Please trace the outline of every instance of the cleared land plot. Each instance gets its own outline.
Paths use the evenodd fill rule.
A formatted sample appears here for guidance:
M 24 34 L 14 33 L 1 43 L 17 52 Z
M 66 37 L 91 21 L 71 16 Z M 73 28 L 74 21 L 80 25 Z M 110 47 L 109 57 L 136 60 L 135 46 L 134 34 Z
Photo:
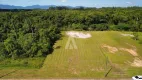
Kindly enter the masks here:
M 107 78 L 129 78 L 135 75 L 142 74 L 142 67 L 138 67 L 133 65 L 133 63 L 137 64 L 136 63 L 135 59 L 138 58 L 140 62 L 141 59 L 142 61 L 142 45 L 140 45 L 137 41 L 133 40 L 131 36 L 126 36 L 120 35 L 125 33 L 130 34 L 126 32 L 104 31 L 106 32 L 96 31 L 84 32 L 85 33 L 90 33 L 92 37 L 84 39 L 80 38 L 74 38 L 75 44 L 76 42 L 77 49 L 65 49 L 66 45 L 67 42 L 69 37 L 66 34 L 66 32 L 62 32 L 63 36 L 59 42 L 58 40 L 54 46 L 54 51 L 52 54 L 48 55 L 44 62 L 43 67 L 40 69 L 20 69 L 17 71 L 8 75 L 3 77 L 4 78 L 105 78 L 106 75 L 110 69 L 112 69 L 111 70 L 107 76 Z M 133 54 L 127 50 L 134 50 L 137 55 L 138 56 L 131 55 Z M 4 70 L 0 70 L 0 71 L 4 72 L 8 70 L 5 69 Z
M 75 41 L 78 48 L 79 49 L 65 49 L 66 44 L 68 39 L 68 37 L 65 33 L 67 32 L 63 32 L 64 36 L 61 40 L 58 41 L 54 47 L 55 48 L 59 46 L 61 47 L 56 49 L 55 50 L 52 55 L 47 56 L 47 57 L 44 64 L 42 69 L 41 70 L 45 71 L 45 73 L 49 74 L 50 72 L 49 77 L 62 77 L 69 78 L 73 77 L 86 78 L 93 78 L 98 77 L 98 78 L 102 77 L 103 78 L 110 68 L 112 68 L 111 72 L 108 75 L 108 77 L 128 77 L 134 75 L 134 74 L 129 71 L 135 72 L 137 68 L 131 66 L 131 64 L 127 62 L 133 62 L 136 56 L 132 55 L 133 54 L 129 51 L 121 50 L 121 48 L 123 48 L 127 50 L 133 50 L 134 48 L 132 45 L 136 47 L 136 51 L 134 52 L 138 55 L 137 57 L 141 58 L 142 48 L 142 46 L 135 41 L 129 36 L 125 36 L 121 35 L 123 33 L 121 32 L 116 32 L 112 31 L 106 32 L 101 32 L 97 31 L 99 32 L 84 32 L 86 33 L 90 33 L 92 37 L 90 38 L 85 39 L 79 38 L 74 38 Z M 110 52 L 108 48 L 103 47 L 101 46 L 105 44 L 109 46 L 115 47 L 115 52 L 113 49 L 114 54 Z M 142 72 L 136 72 L 137 73 L 142 74 Z M 139 68 L 141 70 L 142 68 Z

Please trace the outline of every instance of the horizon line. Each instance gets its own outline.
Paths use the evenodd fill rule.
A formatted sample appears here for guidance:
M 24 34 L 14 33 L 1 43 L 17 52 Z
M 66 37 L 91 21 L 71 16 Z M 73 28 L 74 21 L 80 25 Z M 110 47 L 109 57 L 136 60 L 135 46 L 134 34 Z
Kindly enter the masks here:
M 56 7 L 60 6 L 69 7 L 67 6 L 72 7 L 84 7 L 93 8 L 97 8 L 110 7 L 120 7 L 124 8 L 131 7 L 142 7 L 142 6 L 135 5 L 131 6 L 83 6 L 79 5 L 77 6 L 65 5 L 56 5 L 52 4 L 48 5 L 44 5 L 36 4 L 24 6 L 20 5 L 22 6 L 15 5 L 5 4 L 0 4 L 0 5 L 4 5 L 13 6 L 22 7 L 35 6 L 35 5 L 38 6 L 56 6 Z

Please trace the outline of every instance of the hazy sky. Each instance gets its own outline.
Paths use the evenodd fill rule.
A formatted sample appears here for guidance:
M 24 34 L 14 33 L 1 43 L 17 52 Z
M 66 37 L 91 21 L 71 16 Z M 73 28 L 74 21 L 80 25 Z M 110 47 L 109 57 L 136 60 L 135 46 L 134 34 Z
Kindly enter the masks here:
M 142 6 L 142 0 L 0 0 L 0 4 L 6 4 L 19 6 L 23 6 L 36 5 L 53 5 L 68 6 L 79 6 L 94 7 L 104 7 L 108 6 L 106 7 L 117 6 L 123 7 L 128 6 Z

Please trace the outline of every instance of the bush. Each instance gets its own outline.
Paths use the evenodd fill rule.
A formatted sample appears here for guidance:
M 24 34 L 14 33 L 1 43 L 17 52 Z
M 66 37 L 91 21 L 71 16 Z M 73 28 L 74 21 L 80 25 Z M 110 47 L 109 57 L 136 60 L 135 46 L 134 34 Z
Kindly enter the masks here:
M 119 23 L 119 24 L 114 26 L 114 29 L 117 30 L 122 30 L 126 31 L 130 30 L 130 25 L 123 23 Z
M 96 29 L 96 24 L 91 24 L 88 29 L 90 31 L 92 31 Z
M 133 32 L 134 37 L 132 38 L 135 40 L 139 40 L 139 37 L 138 32 Z
M 109 28 L 107 24 L 96 24 L 96 29 L 94 30 L 100 31 L 109 30 Z

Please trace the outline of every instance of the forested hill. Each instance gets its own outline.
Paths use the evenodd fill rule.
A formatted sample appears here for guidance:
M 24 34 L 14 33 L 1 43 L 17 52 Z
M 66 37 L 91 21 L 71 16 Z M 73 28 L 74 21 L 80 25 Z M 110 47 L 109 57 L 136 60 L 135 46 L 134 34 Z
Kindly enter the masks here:
M 48 10 L 31 10 L 27 11 L 23 10 L 13 11 L 5 11 L 1 10 L 0 15 L 0 57 L 5 58 L 9 57 L 12 58 L 16 59 L 18 57 L 28 57 L 45 56 L 50 53 L 52 52 L 53 48 L 52 48 L 56 40 L 60 39 L 60 31 L 65 30 L 84 30 L 95 31 L 114 30 L 135 31 L 142 31 L 142 8 L 140 7 L 133 7 L 131 8 L 102 8 L 98 9 L 94 8 L 88 8 L 84 9 L 84 8 L 73 9 L 55 8 L 51 8 Z

